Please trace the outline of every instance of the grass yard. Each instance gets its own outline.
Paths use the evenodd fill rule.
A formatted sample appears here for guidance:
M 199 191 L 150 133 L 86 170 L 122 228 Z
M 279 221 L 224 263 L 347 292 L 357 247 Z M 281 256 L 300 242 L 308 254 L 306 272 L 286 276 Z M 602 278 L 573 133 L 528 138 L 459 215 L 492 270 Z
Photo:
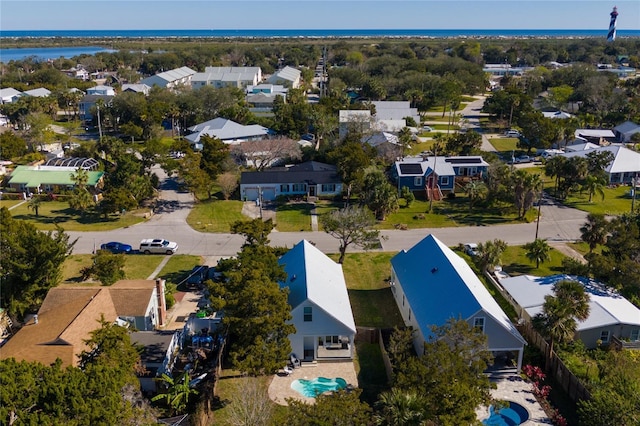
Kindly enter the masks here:
M 526 258 L 526 250 L 521 246 L 509 246 L 502 257 L 503 270 L 512 276 L 526 274 L 538 276 L 544 276 L 558 274 L 563 272 L 562 261 L 565 256 L 558 251 L 552 248 L 549 252 L 550 260 L 541 264 L 536 268 L 535 263 Z
M 406 229 L 451 227 L 460 226 L 480 226 L 513 223 L 519 223 L 513 205 L 484 206 L 480 203 L 476 203 L 473 210 L 469 210 L 468 198 L 462 195 L 452 199 L 445 199 L 433 202 L 433 212 L 429 214 L 429 202 L 424 200 L 415 200 L 409 208 L 405 207 L 404 200 L 400 200 L 400 208 L 395 212 L 388 215 L 384 222 L 378 222 L 377 229 L 395 229 L 399 224 L 406 225 Z M 537 214 L 533 210 L 526 215 L 527 222 L 533 220 Z
M 419 154 L 424 151 L 432 151 L 434 146 L 435 142 L 434 140 L 430 140 L 425 142 L 412 141 L 409 148 L 407 152 L 407 156 L 414 156 Z M 432 135 L 432 133 L 427 133 L 427 135 Z
M 19 204 L 23 202 L 23 200 L 21 199 L 1 199 L 0 202 L 0 208 L 5 207 L 9 209 L 10 208 Z
M 232 419 L 231 404 L 238 403 L 241 393 L 247 393 L 246 389 L 253 388 L 257 388 L 259 392 L 264 394 L 267 400 L 268 388 L 272 378 L 271 376 L 252 377 L 248 376 L 242 376 L 239 372 L 232 370 L 224 369 L 217 383 L 217 394 L 221 400 L 229 403 L 218 409 L 214 409 L 212 416 L 214 421 L 213 424 L 220 425 L 233 425 L 238 423 Z M 269 423 L 273 425 L 284 424 L 284 420 L 289 407 L 279 405 L 269 400 L 269 404 L 273 407 L 272 417 Z
M 510 138 L 496 137 L 488 139 L 489 141 L 499 153 L 510 153 L 515 150 L 516 157 L 520 150 L 517 145 L 518 141 L 518 138 Z
M 208 232 L 229 233 L 231 224 L 236 221 L 249 219 L 242 215 L 242 210 L 243 202 L 236 200 L 208 200 L 198 203 L 196 203 L 187 218 L 187 223 L 194 229 L 201 232 Z
M 26 203 L 19 206 L 12 210 L 11 213 L 14 219 L 19 219 L 34 224 L 38 230 L 55 230 L 57 225 L 61 226 L 65 231 L 79 231 L 83 232 L 98 231 L 104 231 L 127 227 L 144 221 L 143 215 L 148 212 L 147 208 L 125 213 L 124 215 L 111 215 L 106 219 L 101 215 L 90 213 L 83 215 L 78 214 L 78 212 L 69 208 L 68 203 L 61 201 L 43 201 L 39 209 L 39 216 L 36 216 L 34 211 L 30 210 Z
M 285 204 L 279 204 L 276 208 L 276 229 L 281 232 L 298 232 L 311 231 L 311 212 L 315 205 L 308 203 L 287 203 Z
M 363 253 L 347 253 L 343 263 L 343 269 L 348 288 L 352 290 L 377 290 L 389 288 L 390 268 L 390 260 L 397 253 L 383 252 L 368 252 Z M 333 254 L 329 256 L 335 261 L 339 258 L 339 254 Z
M 155 269 L 160 263 L 165 255 L 139 255 L 133 254 L 124 256 L 126 260 L 124 268 L 126 279 L 146 279 Z M 92 261 L 92 254 L 77 254 L 75 255 L 70 255 L 64 262 L 62 270 L 62 282 L 67 283 L 80 283 L 80 272 L 82 268 L 90 266 Z M 174 257 L 187 256 L 185 255 L 175 255 Z
M 589 198 L 588 193 L 571 193 L 563 203 L 568 206 L 575 208 L 591 213 L 598 213 L 608 215 L 618 215 L 630 212 L 632 199 L 629 195 L 630 186 L 622 186 L 615 188 L 604 188 L 604 199 L 598 194 L 594 194 L 591 204 L 588 200 Z M 636 204 L 640 206 L 640 200 L 636 199 Z
M 371 405 L 375 403 L 379 394 L 383 391 L 387 390 L 389 386 L 387 378 L 381 351 L 378 343 L 374 343 L 356 342 L 356 356 L 354 362 L 359 385 L 363 392 L 361 398 Z
M 160 272 L 158 276 L 168 282 L 178 285 L 186 278 L 193 267 L 202 264 L 203 260 L 201 256 L 189 255 L 172 255 L 167 263 Z M 149 255 L 155 257 L 163 257 L 166 255 Z

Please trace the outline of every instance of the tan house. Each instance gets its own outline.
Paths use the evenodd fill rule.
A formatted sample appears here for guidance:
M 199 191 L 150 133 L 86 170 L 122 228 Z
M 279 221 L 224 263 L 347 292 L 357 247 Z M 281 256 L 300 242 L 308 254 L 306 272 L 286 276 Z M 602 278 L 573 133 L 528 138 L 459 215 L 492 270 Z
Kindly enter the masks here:
M 84 341 L 90 338 L 90 333 L 100 327 L 100 320 L 103 316 L 106 321 L 133 327 L 139 330 L 152 330 L 166 321 L 166 305 L 164 297 L 164 280 L 122 280 L 109 287 L 57 287 L 50 290 L 37 314 L 14 335 L 0 350 L 0 359 L 11 358 L 50 365 L 60 358 L 63 366 L 77 366 L 80 353 L 88 348 Z

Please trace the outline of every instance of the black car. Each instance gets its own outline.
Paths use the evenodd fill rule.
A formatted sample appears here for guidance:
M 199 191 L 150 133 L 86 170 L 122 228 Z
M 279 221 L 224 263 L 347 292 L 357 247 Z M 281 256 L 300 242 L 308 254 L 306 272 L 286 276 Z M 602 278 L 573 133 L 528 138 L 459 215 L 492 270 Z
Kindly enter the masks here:
M 207 278 L 207 272 L 209 268 L 203 264 L 199 266 L 195 266 L 191 271 L 186 281 L 187 288 L 192 289 L 200 288 L 204 282 Z
M 123 253 L 127 254 L 132 252 L 133 249 L 131 245 L 126 244 L 118 242 L 109 242 L 101 245 L 100 248 L 102 250 L 107 250 L 115 254 Z

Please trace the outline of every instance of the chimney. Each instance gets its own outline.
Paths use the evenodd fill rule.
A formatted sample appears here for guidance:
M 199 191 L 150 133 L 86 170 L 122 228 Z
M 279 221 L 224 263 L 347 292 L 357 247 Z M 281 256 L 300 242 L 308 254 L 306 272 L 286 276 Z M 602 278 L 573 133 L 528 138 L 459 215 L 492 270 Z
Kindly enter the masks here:
M 160 279 L 156 279 L 156 290 L 158 301 L 158 325 L 163 327 L 166 323 L 166 310 L 165 287 L 165 280 Z

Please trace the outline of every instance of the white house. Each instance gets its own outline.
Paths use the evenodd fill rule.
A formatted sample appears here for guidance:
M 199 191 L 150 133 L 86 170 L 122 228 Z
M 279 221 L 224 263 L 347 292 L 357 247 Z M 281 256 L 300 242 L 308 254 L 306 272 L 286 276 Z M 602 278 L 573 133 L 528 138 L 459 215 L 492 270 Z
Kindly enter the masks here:
M 192 144 L 198 144 L 202 135 L 207 135 L 219 139 L 228 144 L 236 144 L 246 141 L 263 139 L 268 137 L 271 133 L 270 129 L 260 125 L 242 125 L 233 121 L 219 117 L 214 119 L 188 128 L 192 133 L 184 138 Z
M 297 69 L 290 66 L 286 66 L 282 69 L 277 71 L 268 78 L 267 82 L 272 84 L 281 85 L 285 86 L 289 88 L 296 88 L 300 87 L 301 81 L 301 71 Z
M 418 124 L 420 124 L 420 117 L 417 108 L 411 108 L 409 101 L 372 101 L 372 103 L 375 107 L 375 117 L 377 122 L 384 122 L 386 121 L 391 122 L 404 121 L 405 124 L 400 127 L 406 127 L 406 118 L 411 117 Z M 390 128 L 387 130 L 398 131 Z
M 613 130 L 607 129 L 577 129 L 574 133 L 574 137 L 583 139 L 589 142 L 595 143 L 601 145 L 605 144 L 607 142 L 615 142 L 615 135 Z
M 26 95 L 34 97 L 47 97 L 51 95 L 51 91 L 45 88 L 37 88 L 29 90 L 28 90 L 22 93 Z
M 191 80 L 191 85 L 193 89 L 198 89 L 205 86 L 212 86 L 216 88 L 229 87 L 244 88 L 252 85 L 256 85 L 262 81 L 262 71 L 260 67 L 206 67 L 205 72 L 194 74 Z
M 560 111 L 543 111 L 542 113 L 545 118 L 556 119 L 568 119 L 573 117 L 574 116 L 566 112 Z
M 109 86 L 103 85 L 100 85 L 87 89 L 87 95 L 94 95 L 111 96 L 115 96 L 115 92 L 114 88 Z
M 625 143 L 630 142 L 633 135 L 640 132 L 640 125 L 630 121 L 625 121 L 625 122 L 617 126 L 613 129 L 617 137 L 618 141 Z
M 3 104 L 15 102 L 19 97 L 23 96 L 23 93 L 13 88 L 9 87 L 10 88 L 4 88 L 0 89 L 0 103 Z
M 640 153 L 637 152 L 620 145 L 610 145 L 608 146 L 599 146 L 599 147 L 582 151 L 567 152 L 561 155 L 568 158 L 576 156 L 585 157 L 592 152 L 601 152 L 608 151 L 612 153 L 614 157 L 613 161 L 604 169 L 608 176 L 610 184 L 621 183 L 630 183 L 636 174 L 640 174 Z
M 155 86 L 164 87 L 169 89 L 173 89 L 179 86 L 190 86 L 192 78 L 197 72 L 188 67 L 184 66 L 179 68 L 159 73 L 141 80 L 140 83 L 145 84 L 151 87 Z
M 595 348 L 600 340 L 604 344 L 609 343 L 613 336 L 634 342 L 640 341 L 640 310 L 625 298 L 603 284 L 588 278 L 565 275 L 556 275 L 545 277 L 523 275 L 519 276 L 500 279 L 500 283 L 513 299 L 514 305 L 523 319 L 529 320 L 542 311 L 545 296 L 553 294 L 553 288 L 556 283 L 562 280 L 571 280 L 580 282 L 583 286 L 590 299 L 589 303 L 590 309 L 589 317 L 585 320 L 577 323 L 576 335 L 589 348 Z
M 496 356 L 517 353 L 517 370 L 521 368 L 525 340 L 467 263 L 437 238 L 430 234 L 410 249 L 401 251 L 391 259 L 391 290 L 406 325 L 414 328 L 414 345 L 418 354 L 422 354 L 425 342 L 432 336 L 431 326 L 443 326 L 451 319 L 461 318 L 481 330 L 488 337 L 488 348 Z
M 345 281 L 341 265 L 333 261 L 308 241 L 302 240 L 279 259 L 279 264 L 283 266 L 287 275 L 286 281 L 279 286 L 289 288 L 288 300 L 291 307 L 292 323 L 296 328 L 296 333 L 289 336 L 293 353 L 299 358 L 308 361 L 326 359 L 352 359 L 356 329 Z

